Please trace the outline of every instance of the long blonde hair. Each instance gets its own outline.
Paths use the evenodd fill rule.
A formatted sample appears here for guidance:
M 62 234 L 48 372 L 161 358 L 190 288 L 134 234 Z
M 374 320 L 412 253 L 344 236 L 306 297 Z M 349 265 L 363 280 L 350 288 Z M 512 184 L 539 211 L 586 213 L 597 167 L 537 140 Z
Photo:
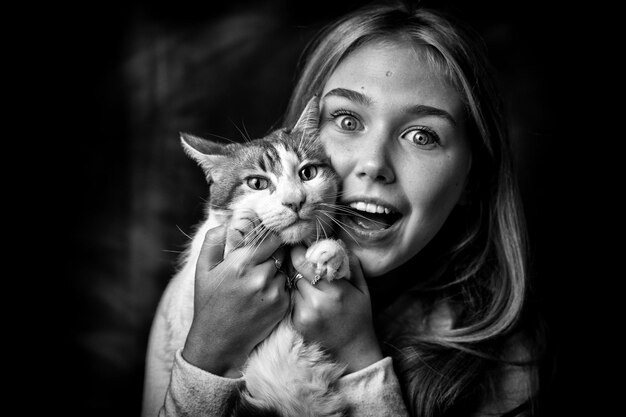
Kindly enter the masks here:
M 441 297 L 455 297 L 462 310 L 461 317 L 449 331 L 425 335 L 413 335 L 395 343 L 402 345 L 394 354 L 394 361 L 404 386 L 407 403 L 414 414 L 422 416 L 442 415 L 452 412 L 485 366 L 485 358 L 495 351 L 488 344 L 510 334 L 522 315 L 527 291 L 526 250 L 525 225 L 511 162 L 508 134 L 500 99 L 494 86 L 480 39 L 468 29 L 437 12 L 403 3 L 366 6 L 343 17 L 325 28 L 306 50 L 300 77 L 291 98 L 284 125 L 293 124 L 309 96 L 320 94 L 331 74 L 344 57 L 367 42 L 408 40 L 420 46 L 429 62 L 460 92 L 466 106 L 473 161 L 464 203 L 455 209 L 438 235 L 424 250 L 432 254 L 437 248 L 437 256 L 431 260 L 445 266 L 432 280 L 427 280 L 431 291 L 437 289 Z M 440 376 L 447 372 L 455 372 L 454 382 Z

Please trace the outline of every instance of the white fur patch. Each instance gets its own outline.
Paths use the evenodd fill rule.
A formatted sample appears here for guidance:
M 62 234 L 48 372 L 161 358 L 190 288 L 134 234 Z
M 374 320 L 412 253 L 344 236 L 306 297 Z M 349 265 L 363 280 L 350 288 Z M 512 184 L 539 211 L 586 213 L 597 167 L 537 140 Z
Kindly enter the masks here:
M 247 388 L 252 396 L 246 395 L 246 400 L 251 404 L 263 409 L 276 409 L 285 416 L 320 417 L 318 416 L 337 417 L 342 416 L 346 404 L 344 398 L 332 388 L 332 383 L 342 375 L 345 367 L 332 362 L 328 357 L 317 345 L 304 343 L 302 337 L 284 320 L 275 330 L 251 355 L 244 371 Z

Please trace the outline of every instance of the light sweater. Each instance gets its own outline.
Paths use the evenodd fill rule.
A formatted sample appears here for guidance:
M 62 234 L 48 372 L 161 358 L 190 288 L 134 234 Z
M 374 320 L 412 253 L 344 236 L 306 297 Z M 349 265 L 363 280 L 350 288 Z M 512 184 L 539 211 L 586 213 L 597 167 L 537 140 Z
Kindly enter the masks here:
M 244 383 L 243 378 L 233 379 L 215 375 L 189 364 L 181 355 L 182 348 L 178 348 L 173 358 L 166 347 L 171 331 L 164 317 L 162 308 L 159 308 L 153 322 L 147 356 L 142 417 L 214 416 L 224 417 L 230 399 Z M 338 379 L 337 388 L 343 395 L 349 407 L 349 417 L 387 416 L 404 417 L 410 416 L 402 399 L 401 388 L 389 356 L 367 367 Z M 445 328 L 450 326 L 452 313 L 448 305 L 442 305 L 424 320 L 409 320 L 409 318 L 424 317 L 420 303 L 408 294 L 399 299 L 377 318 L 386 325 L 377 327 L 384 339 L 400 331 L 422 332 L 426 329 Z M 531 374 L 528 369 L 509 365 L 504 365 L 495 371 L 499 373 L 501 383 L 497 395 L 487 398 L 476 414 L 467 413 L 473 417 L 484 416 L 501 416 L 514 409 L 529 398 Z M 505 354 L 508 359 L 517 360 L 527 359 L 527 352 L 519 339 L 513 338 Z M 414 323 L 414 327 L 407 323 Z M 523 415 L 515 413 L 510 415 Z
M 171 380 L 165 398 L 164 405 L 159 412 L 159 417 L 190 416 L 206 416 L 217 417 L 224 416 L 231 396 L 244 384 L 243 378 L 233 379 L 217 376 L 195 367 L 184 360 L 179 349 L 176 354 L 172 371 Z M 347 401 L 350 415 L 362 417 L 404 417 L 408 415 L 401 397 L 399 382 L 393 372 L 391 358 L 388 357 L 354 373 L 346 375 L 339 380 L 337 387 Z

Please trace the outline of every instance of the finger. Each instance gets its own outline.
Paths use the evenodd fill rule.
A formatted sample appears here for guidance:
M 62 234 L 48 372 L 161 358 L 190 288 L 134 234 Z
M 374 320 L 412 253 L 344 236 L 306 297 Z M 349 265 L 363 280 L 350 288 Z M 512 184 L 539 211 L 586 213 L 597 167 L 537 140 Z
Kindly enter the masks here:
M 361 267 L 360 261 L 357 256 L 351 253 L 349 255 L 350 270 L 351 274 L 350 281 L 355 287 L 365 294 L 369 294 L 369 289 Z
M 295 287 L 300 296 L 305 299 L 310 297 L 319 292 L 320 290 L 313 285 L 311 283 L 306 277 L 302 276 L 302 278 L 295 280 Z
M 303 246 L 296 246 L 291 249 L 291 261 L 296 273 L 301 275 L 302 277 L 295 282 L 295 286 L 298 292 L 305 298 L 310 297 L 320 290 L 310 283 L 314 280 L 316 274 L 314 265 L 307 261 L 305 257 L 306 251 L 307 249 Z
M 282 264 L 285 256 L 284 253 L 284 248 L 281 247 L 272 254 L 269 259 L 259 265 L 263 274 L 270 278 L 281 278 L 282 276 L 283 282 L 286 278 L 286 272 L 282 268 Z
M 284 271 L 280 271 L 275 274 L 272 284 L 273 285 L 278 285 L 278 289 L 281 294 L 285 294 L 289 292 L 289 290 L 287 287 L 287 275 Z
M 235 248 L 243 246 L 248 242 L 252 240 L 257 231 L 258 222 L 255 222 L 254 218 L 251 215 L 247 217 L 240 217 L 232 219 L 227 231 L 227 248 Z
M 291 259 L 292 264 L 296 271 L 303 275 L 307 280 L 312 280 L 316 274 L 315 273 L 315 268 L 313 264 L 306 260 L 306 253 L 307 249 L 303 245 L 293 246 L 290 253 Z
M 274 264 L 275 269 L 279 271 L 284 272 L 285 270 L 283 267 L 286 255 L 286 253 L 285 248 L 281 246 L 270 256 L 270 260 L 272 260 Z
M 212 269 L 223 260 L 226 234 L 226 228 L 223 226 L 218 226 L 206 232 L 197 263 L 197 268 L 200 270 L 210 270 Z
M 238 252 L 238 256 L 242 256 L 242 259 L 247 259 L 250 264 L 258 264 L 268 260 L 273 253 L 283 244 L 277 234 L 268 231 L 266 235 L 256 244 L 242 247 L 234 250 L 233 252 Z

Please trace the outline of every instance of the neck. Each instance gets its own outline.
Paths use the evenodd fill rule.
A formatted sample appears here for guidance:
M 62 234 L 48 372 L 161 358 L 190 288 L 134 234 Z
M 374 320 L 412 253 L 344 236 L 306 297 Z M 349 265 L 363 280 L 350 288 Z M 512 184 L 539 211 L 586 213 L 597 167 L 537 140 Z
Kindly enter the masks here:
M 409 267 L 412 262 L 408 263 L 387 273 L 377 277 L 367 279 L 368 286 L 371 298 L 373 314 L 375 316 L 383 311 L 396 300 L 399 296 L 403 294 L 416 284 L 416 276 L 419 269 Z
M 421 292 L 427 291 L 441 276 L 445 271 L 445 264 L 438 264 L 427 260 L 430 256 L 426 252 L 417 255 L 399 267 L 387 273 L 377 277 L 367 278 L 368 287 L 370 292 L 372 303 L 372 307 L 374 316 L 380 313 L 395 301 L 402 295 L 410 291 Z

